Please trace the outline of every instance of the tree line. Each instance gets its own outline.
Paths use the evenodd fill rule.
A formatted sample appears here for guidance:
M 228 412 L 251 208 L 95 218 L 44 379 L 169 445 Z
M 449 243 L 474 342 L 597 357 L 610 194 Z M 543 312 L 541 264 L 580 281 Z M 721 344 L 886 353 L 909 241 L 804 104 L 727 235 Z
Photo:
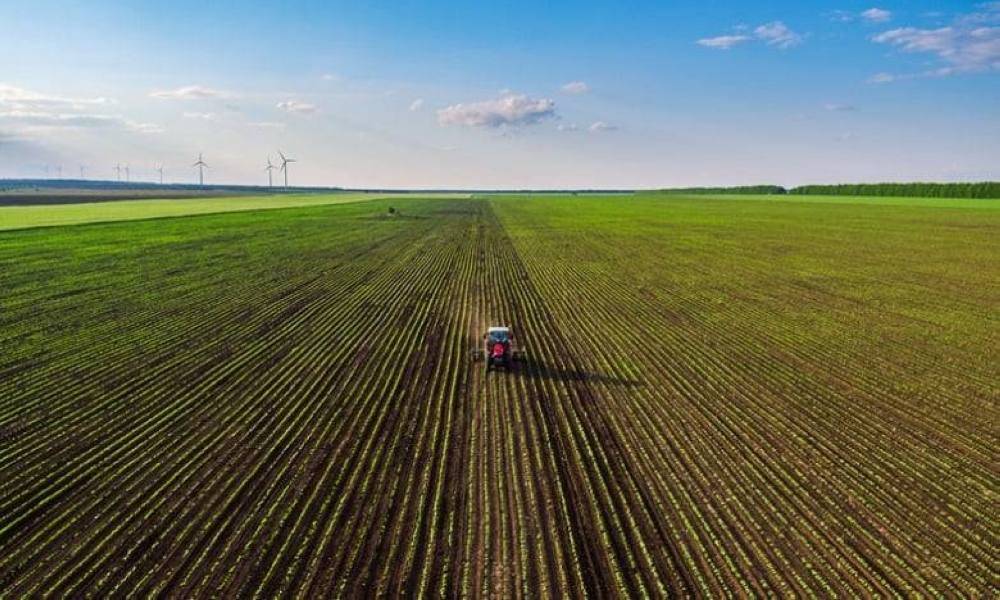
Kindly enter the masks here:
M 719 187 L 672 188 L 659 191 L 675 194 L 736 194 L 759 195 L 786 194 L 787 190 L 781 186 L 771 185 L 755 185 L 753 186 Z
M 981 198 L 1000 199 L 1000 182 L 950 183 L 919 183 L 910 183 L 838 184 L 834 185 L 809 185 L 791 188 L 773 185 L 759 185 L 751 186 L 679 188 L 660 190 L 667 193 L 682 194 L 741 194 L 764 195 L 786 194 L 805 195 L 875 196 L 928 197 L 955 198 Z

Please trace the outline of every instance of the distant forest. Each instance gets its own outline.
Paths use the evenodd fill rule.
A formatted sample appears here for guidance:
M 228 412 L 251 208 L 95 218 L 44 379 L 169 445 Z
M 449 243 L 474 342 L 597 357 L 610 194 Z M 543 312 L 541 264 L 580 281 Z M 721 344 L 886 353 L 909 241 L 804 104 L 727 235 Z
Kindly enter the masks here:
M 666 193 L 687 194 L 744 194 L 761 195 L 784 194 L 809 195 L 874 196 L 927 197 L 958 198 L 991 198 L 1000 199 L 1000 182 L 980 182 L 976 183 L 887 183 L 865 184 L 809 185 L 789 189 L 779 186 L 767 185 L 728 187 L 682 188 L 661 190 Z
M 660 190 L 667 193 L 684 194 L 735 194 L 762 195 L 785 194 L 789 192 L 781 186 L 769 185 L 757 185 L 755 186 L 719 187 L 704 187 L 682 188 L 676 188 Z

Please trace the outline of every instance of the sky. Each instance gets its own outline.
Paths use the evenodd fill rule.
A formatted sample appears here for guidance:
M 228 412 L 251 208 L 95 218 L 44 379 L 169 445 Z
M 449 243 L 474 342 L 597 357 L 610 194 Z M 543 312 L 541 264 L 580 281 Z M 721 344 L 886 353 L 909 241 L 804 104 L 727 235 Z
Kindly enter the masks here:
M 128 166 L 131 180 L 156 181 L 162 164 L 165 182 L 197 183 L 196 157 L 204 156 L 206 183 L 267 184 L 267 159 L 277 164 L 279 150 L 297 161 L 288 166 L 289 184 L 377 188 L 631 188 L 884 181 L 958 181 L 1000 179 L 1000 2 L 846 0 L 837 2 L 514 0 L 502 3 L 388 0 L 252 2 L 62 0 L 0 1 L 0 177 L 77 177 L 115 179 L 115 165 Z

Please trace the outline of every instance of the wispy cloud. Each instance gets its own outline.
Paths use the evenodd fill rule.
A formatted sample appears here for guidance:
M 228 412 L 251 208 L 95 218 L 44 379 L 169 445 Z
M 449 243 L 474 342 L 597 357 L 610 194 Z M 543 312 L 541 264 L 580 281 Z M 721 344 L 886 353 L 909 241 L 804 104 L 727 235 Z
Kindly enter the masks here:
M 205 120 L 210 121 L 215 120 L 218 116 L 213 113 L 197 112 L 184 112 L 182 115 L 184 118 L 193 119 Z
M 89 114 L 75 114 L 53 113 L 34 111 L 13 110 L 13 111 L 0 112 L 0 122 L 12 125 L 55 127 L 107 127 L 116 125 L 124 122 L 121 118 L 107 115 Z
M 754 31 L 755 36 L 769 45 L 777 47 L 781 49 L 786 49 L 801 44 L 803 40 L 803 36 L 793 31 L 780 21 L 776 21 L 757 27 Z
M 853 112 L 857 110 L 857 109 L 854 105 L 842 103 L 827 103 L 823 105 L 824 110 L 832 112 Z
M 873 7 L 864 11 L 860 14 L 861 18 L 870 23 L 883 23 L 892 19 L 892 12 L 887 10 Z
M 616 126 L 609 124 L 603 121 L 598 121 L 591 124 L 588 129 L 592 133 L 596 133 L 607 132 L 617 130 Z
M 117 115 L 88 114 L 74 113 L 53 113 L 49 112 L 13 110 L 0 113 L 0 124 L 25 130 L 70 129 L 117 128 L 140 133 L 159 133 L 165 130 L 161 127 L 151 123 L 144 123 L 133 121 Z
M 256 128 L 267 129 L 281 129 L 285 128 L 285 124 L 280 122 L 262 121 L 256 122 L 250 122 L 246 124 Z
M 155 134 L 162 133 L 166 130 L 158 125 L 152 123 L 134 122 L 136 121 L 125 120 L 125 126 L 128 130 L 139 133 L 148 134 Z
M 897 80 L 897 76 L 889 73 L 884 72 L 880 72 L 875 74 L 868 79 L 869 83 L 879 84 L 890 83 Z
M 10 128 L 16 133 L 29 135 L 71 129 L 116 129 L 139 133 L 159 133 L 164 131 L 160 125 L 135 121 L 118 114 L 103 114 L 98 112 L 101 108 L 118 104 L 115 100 L 103 97 L 85 98 L 63 96 L 42 93 L 0 83 L 0 125 Z
M 587 83 L 580 81 L 572 81 L 561 86 L 561 90 L 565 93 L 573 95 L 578 95 L 587 93 L 590 89 Z
M 844 23 L 852 23 L 860 20 L 868 23 L 877 24 L 887 22 L 893 18 L 893 13 L 889 10 L 873 7 L 859 13 L 842 10 L 832 10 L 823 14 L 833 22 Z
M 849 23 L 855 20 L 855 14 L 851 12 L 843 10 L 832 10 L 823 14 L 832 21 L 840 23 Z
M 725 35 L 708 38 L 699 39 L 696 43 L 705 47 L 724 50 L 728 50 L 735 46 L 751 40 L 751 36 L 741 35 Z
M 417 98 L 410 104 L 409 109 L 412 112 L 418 111 L 422 108 L 424 104 L 424 100 L 421 98 Z
M 579 130 L 578 124 L 572 123 L 560 123 L 557 127 L 557 131 L 568 132 L 574 132 Z
M 341 79 L 338 75 L 330 73 L 326 73 L 322 75 L 321 74 L 321 79 L 325 81 L 340 81 Z
M 720 50 L 728 50 L 738 45 L 755 40 L 780 49 L 787 49 L 801 44 L 804 40 L 804 36 L 793 31 L 781 21 L 776 21 L 755 27 L 751 34 L 740 32 L 746 28 L 738 28 L 738 33 L 699 39 L 696 44 L 709 48 Z
M 64 108 L 83 109 L 87 107 L 112 105 L 118 103 L 113 99 L 102 97 L 89 98 L 67 97 L 42 93 L 0 83 L 0 104 L 12 109 L 25 110 L 51 108 Z
M 191 85 L 169 90 L 155 90 L 149 93 L 150 97 L 161 99 L 182 100 L 219 99 L 231 98 L 236 97 L 232 93 L 196 85 Z
M 313 104 L 291 99 L 290 100 L 279 102 L 275 107 L 290 113 L 305 115 L 316 113 L 318 111 L 318 107 Z
M 870 80 L 881 84 L 897 80 L 930 77 L 943 77 L 958 74 L 1000 71 L 1000 27 L 994 25 L 1000 22 L 1000 2 L 985 4 L 980 12 L 959 16 L 950 26 L 933 29 L 906 27 L 890 30 L 872 37 L 872 42 L 889 45 L 907 54 L 928 54 L 936 57 L 941 66 L 912 74 L 896 75 L 881 73 Z
M 522 94 L 506 94 L 497 99 L 465 104 L 457 104 L 438 110 L 438 120 L 441 125 L 453 125 L 491 128 L 528 126 L 555 117 L 555 102 L 550 99 L 534 99 Z

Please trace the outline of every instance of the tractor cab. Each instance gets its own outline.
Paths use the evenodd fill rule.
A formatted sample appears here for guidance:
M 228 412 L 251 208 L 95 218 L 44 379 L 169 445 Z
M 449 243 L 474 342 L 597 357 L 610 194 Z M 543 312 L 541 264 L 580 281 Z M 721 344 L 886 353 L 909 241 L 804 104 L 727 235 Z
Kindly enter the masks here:
M 496 343 L 509 344 L 511 337 L 510 329 L 507 327 L 490 327 L 487 332 L 486 337 L 489 342 Z
M 506 365 L 509 358 L 511 339 L 509 328 L 503 327 L 490 327 L 486 335 L 485 351 L 487 358 L 487 366 L 499 366 Z

